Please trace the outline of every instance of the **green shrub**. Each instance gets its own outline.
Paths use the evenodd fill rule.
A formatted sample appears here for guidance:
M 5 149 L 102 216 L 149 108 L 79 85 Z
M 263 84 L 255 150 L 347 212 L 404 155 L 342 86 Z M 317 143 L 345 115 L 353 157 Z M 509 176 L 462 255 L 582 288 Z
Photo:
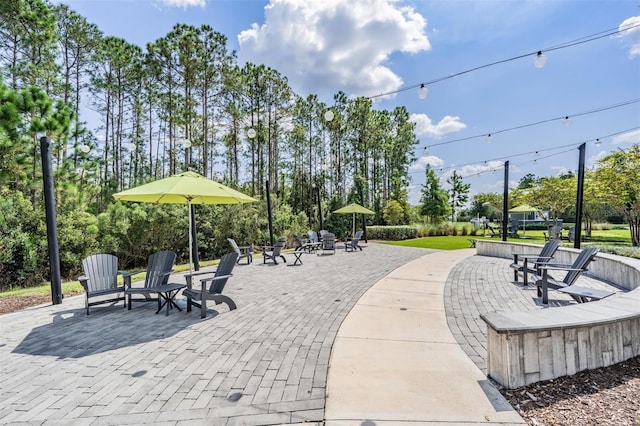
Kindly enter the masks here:
M 381 240 L 396 241 L 416 238 L 418 233 L 416 227 L 406 226 L 371 226 L 367 228 L 367 238 L 370 239 Z
M 602 253 L 607 253 L 622 256 L 633 258 L 640 259 L 640 247 L 615 246 L 599 246 Z

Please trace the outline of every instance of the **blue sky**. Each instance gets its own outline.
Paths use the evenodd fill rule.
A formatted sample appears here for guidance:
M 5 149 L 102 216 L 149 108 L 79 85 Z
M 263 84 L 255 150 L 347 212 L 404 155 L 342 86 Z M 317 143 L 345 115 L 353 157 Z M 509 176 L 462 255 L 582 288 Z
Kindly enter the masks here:
M 524 1 L 454 0 L 416 1 L 371 0 L 235 0 L 61 0 L 109 35 L 121 37 L 142 47 L 169 32 L 176 23 L 207 24 L 228 37 L 230 49 L 237 50 L 239 62 L 263 63 L 280 71 L 299 95 L 316 93 L 330 105 L 334 93 L 341 90 L 352 96 L 373 96 L 449 76 L 487 64 L 546 49 L 623 26 L 640 25 L 640 2 L 627 0 L 554 0 Z M 500 133 L 505 129 L 604 108 L 640 98 L 640 27 L 575 46 L 546 52 L 547 62 L 543 68 L 535 68 L 532 55 L 427 85 L 428 97 L 419 100 L 416 88 L 375 99 L 375 108 L 391 109 L 404 104 L 412 115 L 420 143 L 415 152 L 419 160 L 411 167 L 410 202 L 417 204 L 426 163 L 441 171 L 442 182 L 454 168 L 471 184 L 471 192 L 502 192 L 504 159 L 510 162 L 510 183 L 514 187 L 523 175 L 549 176 L 578 168 L 578 145 L 585 141 L 588 166 L 609 152 L 640 142 L 640 130 L 609 136 L 640 125 L 640 102 L 572 118 L 568 127 L 560 120 Z M 485 136 L 454 142 L 459 139 L 495 133 L 490 144 Z

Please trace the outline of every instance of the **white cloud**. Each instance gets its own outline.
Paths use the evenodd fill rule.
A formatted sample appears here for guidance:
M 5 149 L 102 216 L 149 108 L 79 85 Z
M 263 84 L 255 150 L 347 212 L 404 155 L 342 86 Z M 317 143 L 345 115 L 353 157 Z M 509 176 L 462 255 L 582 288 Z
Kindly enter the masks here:
M 467 177 L 479 174 L 482 174 L 493 171 L 502 171 L 504 168 L 504 161 L 489 161 L 483 163 L 464 166 L 457 172 L 464 177 Z
M 636 27 L 620 33 L 620 36 L 626 44 L 628 44 L 630 48 L 629 53 L 629 57 L 630 59 L 640 55 L 640 16 L 634 16 L 627 19 L 620 24 L 619 28 L 620 32 L 626 28 L 632 27 Z
M 587 166 L 591 167 L 591 166 L 595 165 L 598 161 L 604 158 L 608 153 L 607 151 L 601 151 L 596 154 L 589 157 L 586 162 Z
M 438 168 L 442 166 L 444 162 L 441 158 L 434 156 L 423 156 L 414 163 L 410 165 L 409 169 L 410 173 L 412 171 L 426 170 L 427 164 L 433 168 Z
M 640 130 L 636 130 L 624 134 L 618 135 L 612 138 L 612 143 L 617 145 L 620 144 L 629 144 L 640 143 Z
M 368 96 L 398 89 L 403 83 L 402 79 L 389 68 L 389 55 L 395 52 L 415 54 L 430 49 L 430 44 L 425 32 L 427 23 L 425 19 L 410 6 L 403 6 L 396 0 L 329 0 L 319 1 L 297 0 L 272 0 L 265 8 L 265 21 L 263 25 L 253 24 L 251 28 L 241 32 L 238 37 L 241 48 L 239 55 L 240 60 L 266 65 L 278 70 L 287 77 L 293 89 L 300 94 L 317 93 L 323 98 L 341 90 L 350 95 Z
M 503 179 L 499 179 L 492 183 L 487 184 L 483 185 L 486 190 L 486 192 L 494 192 L 503 193 L 504 185 L 504 181 Z M 514 189 L 518 187 L 519 184 L 520 183 L 514 180 L 510 180 L 508 184 L 509 189 Z
M 411 114 L 409 121 L 416 123 L 415 132 L 418 137 L 441 138 L 446 135 L 452 133 L 457 132 L 468 127 L 464 123 L 460 121 L 460 117 L 447 115 L 436 124 L 434 124 L 430 118 L 425 114 Z
M 180 7 L 184 8 L 193 7 L 205 7 L 206 3 L 206 0 L 161 0 L 165 5 L 171 7 Z

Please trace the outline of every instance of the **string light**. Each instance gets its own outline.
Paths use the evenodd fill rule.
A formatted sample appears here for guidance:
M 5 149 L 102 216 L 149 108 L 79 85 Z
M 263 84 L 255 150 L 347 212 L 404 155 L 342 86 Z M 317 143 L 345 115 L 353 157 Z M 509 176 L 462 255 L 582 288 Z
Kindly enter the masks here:
M 538 51 L 536 56 L 534 60 L 534 66 L 537 68 L 543 68 L 547 61 L 547 57 L 541 52 L 543 51 Z
M 600 146 L 602 142 L 601 142 L 599 138 L 597 138 L 594 143 L 594 145 L 599 146 Z
M 324 117 L 325 121 L 330 122 L 334 119 L 334 114 L 332 110 L 331 109 L 327 109 L 324 114 Z
M 493 136 L 490 134 L 489 133 L 486 137 L 486 142 L 487 144 L 491 144 L 493 140 Z
M 256 136 L 256 132 L 253 128 L 249 128 L 246 133 L 247 137 L 251 139 L 255 138 Z
M 571 119 L 569 116 L 566 116 L 563 121 L 563 125 L 566 127 L 568 127 L 572 124 Z
M 425 85 L 426 84 L 422 83 L 418 91 L 418 98 L 420 99 L 424 99 L 426 98 L 428 94 L 428 90 Z

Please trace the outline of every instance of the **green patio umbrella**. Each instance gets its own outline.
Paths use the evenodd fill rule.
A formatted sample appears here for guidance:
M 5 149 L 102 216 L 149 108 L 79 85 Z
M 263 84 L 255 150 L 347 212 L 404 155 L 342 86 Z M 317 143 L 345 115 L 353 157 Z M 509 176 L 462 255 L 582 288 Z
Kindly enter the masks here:
M 515 207 L 507 211 L 510 213 L 525 213 L 536 212 L 540 209 L 531 206 L 527 204 L 523 204 Z M 526 222 L 523 222 L 523 235 L 526 231 Z
M 374 214 L 376 213 L 356 203 L 352 203 L 348 205 L 334 211 L 334 213 L 343 214 L 353 214 L 353 225 L 352 236 L 355 235 L 355 216 L 357 213 L 362 214 Z
M 188 205 L 190 212 L 192 204 L 237 204 L 258 201 L 251 197 L 217 182 L 207 178 L 194 172 L 188 171 L 123 191 L 112 195 L 118 200 L 138 202 L 180 204 Z M 192 250 L 192 230 L 193 224 L 189 212 L 189 264 L 191 269 L 193 255 Z

